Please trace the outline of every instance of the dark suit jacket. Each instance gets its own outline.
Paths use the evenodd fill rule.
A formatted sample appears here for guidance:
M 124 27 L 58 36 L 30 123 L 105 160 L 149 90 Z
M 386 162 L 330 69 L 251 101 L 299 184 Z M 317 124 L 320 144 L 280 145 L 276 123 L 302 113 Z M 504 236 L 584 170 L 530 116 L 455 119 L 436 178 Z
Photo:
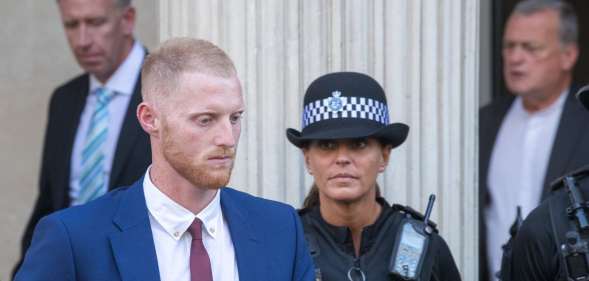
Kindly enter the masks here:
M 33 240 L 15 280 L 29 281 L 42 280 L 62 280 L 66 281 L 85 280 L 107 281 L 130 280 L 153 281 L 160 280 L 157 257 L 143 189 L 143 178 L 131 186 L 121 188 L 84 205 L 57 212 L 42 219 L 36 228 Z M 312 261 L 306 245 L 300 221 L 294 209 L 288 205 L 255 197 L 229 188 L 222 188 L 220 198 L 223 215 L 227 222 L 234 248 L 240 281 L 314 281 L 314 271 Z
M 589 112 L 575 99 L 576 87 L 571 87 L 565 102 L 552 149 L 543 185 L 542 201 L 550 194 L 550 182 L 566 173 L 571 172 L 589 163 Z M 480 281 L 486 281 L 488 274 L 486 244 L 486 223 L 484 215 L 485 209 L 492 203 L 488 193 L 487 180 L 489 164 L 497 135 L 503 120 L 514 100 L 514 96 L 507 96 L 496 100 L 491 104 L 482 108 L 479 115 L 479 216 L 480 220 L 479 229 L 480 241 L 479 246 L 480 260 Z
M 76 132 L 89 90 L 89 75 L 85 74 L 77 77 L 56 89 L 51 98 L 42 156 L 39 185 L 39 194 L 22 240 L 22 254 L 26 251 L 30 244 L 34 228 L 38 221 L 44 216 L 61 209 L 69 207 L 70 203 L 69 193 L 70 185 L 70 163 Z M 138 178 L 142 177 L 151 161 L 151 152 L 149 138 L 140 126 L 136 117 L 136 107 L 141 102 L 140 83 L 138 78 L 122 125 L 114 156 L 109 184 L 109 190 L 117 186 L 130 185 Z M 20 261 L 15 268 L 15 270 L 19 267 Z

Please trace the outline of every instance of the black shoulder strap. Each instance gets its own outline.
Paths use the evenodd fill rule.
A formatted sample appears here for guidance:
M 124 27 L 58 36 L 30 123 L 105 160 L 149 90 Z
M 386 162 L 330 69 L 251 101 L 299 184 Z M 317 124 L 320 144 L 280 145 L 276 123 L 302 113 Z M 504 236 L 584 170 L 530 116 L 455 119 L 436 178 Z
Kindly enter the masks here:
M 559 234 L 563 231 L 569 230 L 567 225 L 568 219 L 564 220 L 563 221 L 563 217 L 558 217 L 558 210 L 562 208 L 566 209 L 566 206 L 560 206 L 563 204 L 558 204 L 559 200 L 549 200 L 548 201 L 551 226 L 555 243 L 555 246 L 558 252 L 559 248 L 560 250 L 561 245 L 564 241 L 563 238 L 564 236 Z
M 398 204 L 394 204 L 392 207 L 393 211 L 396 211 L 407 215 L 411 218 L 418 221 L 423 221 L 425 217 L 423 214 L 417 211 L 409 206 L 405 206 Z M 437 224 L 431 220 L 428 219 L 428 225 L 437 233 L 438 233 Z
M 574 171 L 560 177 L 554 180 L 550 183 L 551 189 L 553 191 L 557 190 L 563 187 L 564 187 L 564 183 L 563 179 L 570 176 L 574 177 L 577 181 L 580 181 L 588 176 L 589 176 L 589 165 L 586 165 Z
M 563 263 L 562 258 L 560 252 L 561 245 L 565 242 L 564 239 L 565 235 L 561 235 L 561 232 L 568 230 L 568 226 L 566 223 L 568 219 L 563 220 L 562 217 L 558 217 L 558 210 L 563 208 L 566 209 L 566 206 L 562 206 L 561 200 L 553 200 L 556 198 L 552 198 L 548 200 L 549 212 L 554 241 L 556 250 L 558 255 L 558 259 Z M 565 274 L 562 265 L 557 274 L 559 281 Z

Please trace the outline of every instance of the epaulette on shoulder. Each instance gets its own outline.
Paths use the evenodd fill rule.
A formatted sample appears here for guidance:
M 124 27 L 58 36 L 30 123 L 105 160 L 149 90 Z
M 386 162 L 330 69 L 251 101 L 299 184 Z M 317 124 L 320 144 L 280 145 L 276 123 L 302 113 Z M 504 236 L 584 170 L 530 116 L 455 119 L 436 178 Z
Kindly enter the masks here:
M 392 205 L 392 210 L 400 212 L 407 215 L 416 220 L 423 221 L 425 217 L 423 214 L 417 211 L 409 206 L 405 206 L 397 204 Z M 433 229 L 436 233 L 438 232 L 437 225 L 436 223 L 431 220 L 428 220 L 428 225 L 433 228 Z
M 586 165 L 572 172 L 560 177 L 553 181 L 550 185 L 552 191 L 554 191 L 559 189 L 564 186 L 563 185 L 563 181 L 565 177 L 567 177 L 572 176 L 576 181 L 580 181 L 586 177 L 589 176 L 589 165 Z

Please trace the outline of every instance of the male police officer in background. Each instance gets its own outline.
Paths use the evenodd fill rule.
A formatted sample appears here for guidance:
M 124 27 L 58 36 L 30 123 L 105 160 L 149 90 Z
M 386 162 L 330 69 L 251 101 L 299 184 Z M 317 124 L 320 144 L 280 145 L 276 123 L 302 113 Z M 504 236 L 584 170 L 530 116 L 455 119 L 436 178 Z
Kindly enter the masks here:
M 576 232 L 580 234 L 581 239 L 587 239 L 588 229 L 582 230 L 581 225 L 574 215 L 574 207 L 570 198 L 571 192 L 563 181 L 564 177 L 553 184 L 553 194 L 539 206 L 530 213 L 523 223 L 513 242 L 511 281 L 589 280 L 589 279 L 579 279 L 579 275 L 589 278 L 587 270 L 587 260 L 583 252 L 588 248 L 579 247 L 575 250 L 571 247 L 562 247 L 568 243 L 576 241 L 570 235 Z M 584 212 L 584 201 L 589 198 L 589 165 L 568 175 L 579 188 L 581 197 L 577 198 L 580 203 L 578 211 Z M 587 109 L 589 109 L 589 86 L 579 90 L 578 98 Z M 582 243 L 575 244 L 582 247 Z

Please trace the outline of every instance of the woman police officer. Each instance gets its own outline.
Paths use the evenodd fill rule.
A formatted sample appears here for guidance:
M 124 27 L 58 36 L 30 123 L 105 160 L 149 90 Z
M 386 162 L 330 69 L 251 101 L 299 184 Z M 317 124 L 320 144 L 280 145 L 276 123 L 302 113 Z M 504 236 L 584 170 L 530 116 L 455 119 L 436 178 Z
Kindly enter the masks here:
M 307 89 L 304 100 L 302 132 L 289 128 L 286 133 L 289 142 L 302 149 L 307 170 L 314 177 L 314 183 L 300 213 L 305 233 L 317 270 L 317 280 L 332 281 L 355 280 L 397 280 L 390 273 L 389 267 L 394 247 L 402 221 L 408 214 L 399 208 L 393 209 L 381 196 L 375 178 L 386 169 L 392 148 L 402 144 L 406 138 L 409 127 L 403 123 L 389 124 L 387 101 L 382 87 L 372 78 L 364 74 L 349 72 L 339 72 L 325 75 L 315 80 Z M 421 268 L 427 272 L 427 280 L 419 273 L 415 281 L 443 280 L 454 281 L 460 280 L 460 276 L 448 247 L 444 240 L 434 232 L 425 253 L 429 258 L 429 269 Z

